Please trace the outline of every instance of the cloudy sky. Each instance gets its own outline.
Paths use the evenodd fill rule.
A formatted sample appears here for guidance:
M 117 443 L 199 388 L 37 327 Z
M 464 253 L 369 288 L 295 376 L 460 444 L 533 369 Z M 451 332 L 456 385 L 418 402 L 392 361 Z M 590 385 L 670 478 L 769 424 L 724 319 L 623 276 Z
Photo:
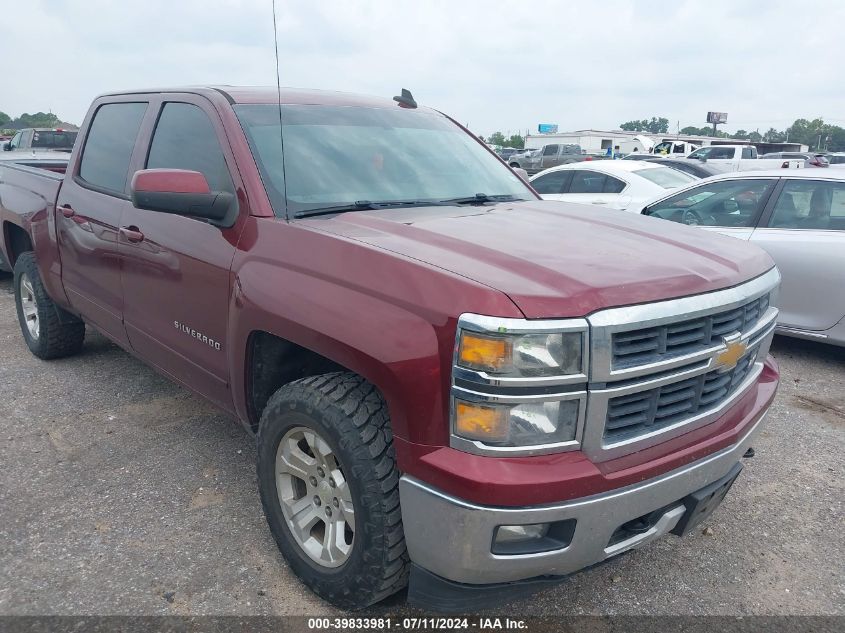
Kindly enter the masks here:
M 560 129 L 613 128 L 630 119 L 664 115 L 675 125 L 703 125 L 708 109 L 730 113 L 726 130 L 784 128 L 798 117 L 820 117 L 845 126 L 845 42 L 838 30 L 845 22 L 845 2 L 834 0 L 570 0 L 564 1 L 466 0 L 276 0 L 282 85 L 343 90 L 391 96 L 407 86 L 419 101 L 453 115 L 479 133 L 533 129 L 541 122 L 560 124 Z M 0 37 L 3 82 L 0 86 L 0 110 L 12 115 L 50 109 L 66 121 L 80 123 L 93 95 L 116 89 L 194 84 L 275 85 L 271 0 L 2 0 L 7 26 Z

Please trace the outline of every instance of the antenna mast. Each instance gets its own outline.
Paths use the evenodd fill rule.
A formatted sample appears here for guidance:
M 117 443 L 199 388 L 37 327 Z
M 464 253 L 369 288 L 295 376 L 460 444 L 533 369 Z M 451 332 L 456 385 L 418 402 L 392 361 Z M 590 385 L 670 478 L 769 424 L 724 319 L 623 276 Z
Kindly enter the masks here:
M 279 61 L 277 23 L 276 18 L 276 1 L 272 0 L 272 8 L 274 39 L 275 65 L 276 69 L 277 97 L 279 120 L 280 143 L 281 155 L 282 160 L 281 165 L 283 172 L 282 176 L 284 185 L 284 192 L 285 218 L 288 222 L 290 219 L 287 207 L 285 168 L 285 162 L 284 145 L 282 125 L 282 111 Z

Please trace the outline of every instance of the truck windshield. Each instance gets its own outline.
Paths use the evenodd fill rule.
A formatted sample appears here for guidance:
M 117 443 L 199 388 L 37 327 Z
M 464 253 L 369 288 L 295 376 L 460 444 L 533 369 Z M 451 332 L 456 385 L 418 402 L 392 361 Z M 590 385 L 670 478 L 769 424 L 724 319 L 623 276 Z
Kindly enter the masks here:
M 235 111 L 243 127 L 276 216 L 285 217 L 285 197 L 289 215 L 333 207 L 366 207 L 381 202 L 390 204 L 436 202 L 460 199 L 473 199 L 480 193 L 488 198 L 506 200 L 535 198 L 522 180 L 479 143 L 444 116 L 427 111 L 365 107 L 306 105 L 282 105 L 284 160 L 281 147 L 279 106 L 274 104 L 235 105 Z

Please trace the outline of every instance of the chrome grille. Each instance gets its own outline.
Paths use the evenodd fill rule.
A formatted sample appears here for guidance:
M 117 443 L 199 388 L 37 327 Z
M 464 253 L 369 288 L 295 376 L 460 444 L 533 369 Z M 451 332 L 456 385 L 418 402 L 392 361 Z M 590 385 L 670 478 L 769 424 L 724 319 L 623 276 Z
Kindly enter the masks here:
M 745 354 L 733 369 L 726 371 L 715 370 L 663 386 L 609 399 L 604 430 L 604 440 L 608 445 L 663 429 L 707 411 L 718 407 L 734 394 L 751 372 L 759 350 L 759 346 Z
M 709 349 L 722 343 L 723 337 L 736 332 L 746 333 L 753 328 L 769 307 L 770 296 L 769 293 L 730 310 L 666 325 L 637 329 L 614 333 L 612 339 L 612 368 L 615 370 L 649 364 Z

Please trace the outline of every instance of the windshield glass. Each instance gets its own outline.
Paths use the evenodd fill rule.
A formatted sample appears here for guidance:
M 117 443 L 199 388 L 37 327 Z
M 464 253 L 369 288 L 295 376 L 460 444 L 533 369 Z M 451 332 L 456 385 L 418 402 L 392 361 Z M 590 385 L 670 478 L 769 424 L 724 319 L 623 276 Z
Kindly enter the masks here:
M 282 106 L 284 161 L 282 157 L 278 104 L 235 105 L 236 113 L 245 132 L 276 215 L 285 216 L 285 195 L 288 214 L 360 202 L 436 201 L 475 196 L 481 194 L 527 199 L 535 197 L 518 176 L 504 165 L 481 144 L 442 115 L 417 110 L 309 105 Z
M 657 185 L 666 189 L 670 189 L 683 186 L 699 179 L 688 174 L 666 167 L 655 167 L 653 168 L 646 168 L 633 171 L 633 173 Z

